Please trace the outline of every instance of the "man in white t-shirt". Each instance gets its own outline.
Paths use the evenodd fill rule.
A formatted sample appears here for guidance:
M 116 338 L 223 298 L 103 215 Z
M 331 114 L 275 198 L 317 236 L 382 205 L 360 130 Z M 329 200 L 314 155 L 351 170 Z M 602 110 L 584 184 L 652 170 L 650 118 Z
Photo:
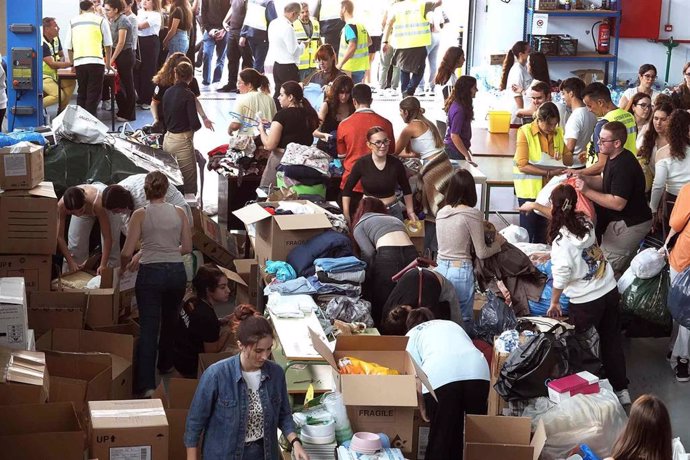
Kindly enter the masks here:
M 533 116 L 539 106 L 546 102 L 552 102 L 551 88 L 547 83 L 537 80 L 533 80 L 527 93 L 530 95 L 530 103 L 523 108 L 518 110 L 515 114 L 519 123 L 521 120 L 524 125 L 533 121 Z M 559 124 L 563 129 L 569 116 L 566 106 L 564 104 L 554 102 L 554 103 L 558 109 L 560 118 Z
M 573 154 L 573 164 L 571 169 L 580 169 L 585 167 L 586 161 L 586 150 L 596 124 L 597 119 L 595 115 L 588 111 L 582 99 L 585 86 L 585 82 L 576 77 L 572 77 L 563 81 L 560 86 L 560 91 L 566 106 L 571 110 L 571 114 L 566 123 L 564 136 L 567 147 Z

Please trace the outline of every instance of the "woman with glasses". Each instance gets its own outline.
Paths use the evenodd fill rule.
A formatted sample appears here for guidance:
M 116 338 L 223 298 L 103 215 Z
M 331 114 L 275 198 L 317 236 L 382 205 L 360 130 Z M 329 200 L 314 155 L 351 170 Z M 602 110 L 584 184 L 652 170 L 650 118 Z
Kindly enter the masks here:
M 316 146 L 321 150 L 328 153 L 333 157 L 337 157 L 336 146 L 336 134 L 338 126 L 341 121 L 353 114 L 355 110 L 352 98 L 352 90 L 354 83 L 352 79 L 346 75 L 341 75 L 334 80 L 327 92 L 326 97 L 319 111 L 319 118 L 321 125 L 313 132 L 313 136 L 318 139 Z
M 635 118 L 637 129 L 637 146 L 639 151 L 641 144 L 641 140 L 651 118 L 652 112 L 652 107 L 651 98 L 647 93 L 638 92 L 633 97 L 628 112 L 632 114 Z
M 676 89 L 672 94 L 672 99 L 675 107 L 679 108 L 683 110 L 690 110 L 690 62 L 687 62 L 683 67 L 683 81 L 678 85 Z
M 416 221 L 413 205 L 411 189 L 404 165 L 398 158 L 388 155 L 389 145 L 391 141 L 383 128 L 379 126 L 373 126 L 367 133 L 367 144 L 372 154 L 364 156 L 356 162 L 349 176 L 342 193 L 343 212 L 346 219 L 350 222 L 350 203 L 353 189 L 360 180 L 365 196 L 370 196 L 378 198 L 386 205 L 389 214 L 403 220 L 403 212 L 396 193 L 398 186 L 402 191 L 407 215 L 410 220 Z
M 625 110 L 629 110 L 632 103 L 632 99 L 636 93 L 641 92 L 649 95 L 653 104 L 659 92 L 652 88 L 657 77 L 657 70 L 655 66 L 651 64 L 643 64 L 639 69 L 638 74 L 639 76 L 638 83 L 635 87 L 627 89 L 623 94 L 619 102 L 619 108 Z

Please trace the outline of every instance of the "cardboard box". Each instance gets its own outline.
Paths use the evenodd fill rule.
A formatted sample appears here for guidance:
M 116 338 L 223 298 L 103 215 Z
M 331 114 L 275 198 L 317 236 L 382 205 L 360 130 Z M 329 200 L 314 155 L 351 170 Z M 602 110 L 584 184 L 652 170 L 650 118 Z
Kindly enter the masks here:
M 510 353 L 503 353 L 498 351 L 496 346 L 494 345 L 493 355 L 490 367 L 490 384 L 488 398 L 488 406 L 487 415 L 492 416 L 498 416 L 503 414 L 503 410 L 508 406 L 507 402 L 497 393 L 494 387 L 500 374 L 500 372 Z
M 48 399 L 49 387 L 49 376 L 47 371 L 44 352 L 33 352 L 0 348 L 0 368 L 4 370 L 0 378 L 0 406 L 8 405 L 44 403 Z
M 25 281 L 25 288 L 27 292 L 32 292 L 42 290 L 46 291 L 50 290 L 51 282 L 52 255 L 0 255 L 0 277 L 23 277 Z
M 464 454 L 463 459 L 468 460 L 507 459 L 516 460 L 537 460 L 546 442 L 546 435 L 544 426 L 541 419 L 538 423 L 534 436 L 530 439 L 531 431 L 531 419 L 526 417 L 485 416 L 478 415 L 466 415 L 464 430 L 465 437 Z
M 100 289 L 77 289 L 65 286 L 58 280 L 57 286 L 60 291 L 68 293 L 71 292 L 78 293 L 85 297 L 85 310 L 84 318 L 85 324 L 91 327 L 110 326 L 118 323 L 120 306 L 119 295 L 119 277 L 118 270 L 108 268 L 102 271 Z M 82 281 L 92 278 L 96 275 L 81 271 L 66 276 L 71 276 L 76 277 Z
M 399 336 L 341 336 L 336 340 L 334 352 L 330 350 L 329 346 L 321 340 L 316 332 L 310 329 L 310 334 L 314 348 L 332 366 L 336 390 L 343 394 L 343 399 L 354 432 L 363 431 L 378 433 L 383 432 L 389 436 L 392 446 L 399 448 L 407 455 L 411 455 L 413 450 L 413 437 L 414 414 L 417 407 L 416 375 L 428 389 L 432 389 L 427 377 L 406 350 L 408 338 Z M 402 375 L 355 375 L 338 373 L 337 361 L 344 356 L 351 356 L 397 370 Z
M 169 460 L 186 460 L 186 450 L 184 444 L 184 434 L 187 414 L 199 381 L 195 379 L 190 379 L 170 378 L 167 384 L 167 393 L 162 383 L 160 384 L 153 396 L 162 400 L 169 426 Z
M 0 236 L 0 254 L 17 254 L 21 255 L 32 254 L 45 255 L 52 254 L 56 251 L 57 243 L 57 199 L 51 182 L 41 182 L 38 186 L 30 190 L 16 190 L 0 193 Z
M 425 454 L 428 443 L 428 439 L 430 430 L 430 422 L 425 422 L 421 417 L 420 411 L 416 410 L 414 415 L 413 430 L 413 434 L 412 455 L 411 460 L 425 460 Z
M 574 70 L 570 72 L 575 75 L 579 78 L 583 80 L 585 84 L 589 84 L 595 81 L 602 82 L 604 81 L 604 72 L 599 69 L 582 69 L 578 70 Z
M 237 274 L 241 276 L 245 283 L 245 285 L 238 284 L 236 294 L 235 305 L 248 304 L 256 305 L 259 290 L 258 271 L 258 261 L 255 259 L 235 259 L 234 264 Z
M 40 291 L 29 293 L 28 320 L 29 327 L 35 330 L 38 337 L 53 328 L 82 329 L 84 326 L 84 320 L 87 303 L 87 298 L 83 293 L 77 292 Z
M 291 201 L 291 202 L 305 205 L 313 210 L 315 214 L 285 215 L 274 215 L 265 210 L 265 206 L 279 207 L 281 202 L 254 203 L 232 212 L 236 217 L 245 224 L 250 234 L 255 233 L 255 252 L 259 264 L 264 265 L 266 260 L 286 260 L 288 254 L 293 248 L 302 244 L 311 238 L 332 227 L 323 209 L 308 201 Z M 249 228 L 253 225 L 254 231 Z
M 220 352 L 216 353 L 200 353 L 198 359 L 198 369 L 197 378 L 201 378 L 203 371 L 213 364 L 224 359 L 230 358 L 236 354 L 231 352 Z
M 593 394 L 599 392 L 599 378 L 587 371 L 583 371 L 576 374 L 570 375 L 548 382 L 547 386 L 550 400 L 556 403 L 559 403 L 578 394 Z
M 112 363 L 111 399 L 128 399 L 132 398 L 134 337 L 130 335 L 73 329 L 52 329 L 38 339 L 37 344 L 38 349 L 44 351 L 78 352 L 82 353 L 97 352 L 110 354 Z
M 34 188 L 44 180 L 44 166 L 43 147 L 29 143 L 21 143 L 21 145 L 0 148 L 0 189 L 7 190 L 28 190 Z
M 89 415 L 89 457 L 101 460 L 139 459 L 144 460 L 168 460 L 169 427 L 161 399 L 139 400 L 89 401 L 88 405 Z
M 0 278 L 0 346 L 21 350 L 25 350 L 27 346 L 28 332 L 27 307 L 27 297 L 25 289 L 24 279 L 19 277 L 9 277 L 5 278 Z
M 120 320 L 125 319 L 130 319 L 137 310 L 137 306 L 135 288 L 136 280 L 138 272 L 128 272 L 120 272 L 119 289 L 119 311 L 118 316 Z
M 214 262 L 225 267 L 232 267 L 232 263 L 235 258 L 235 254 L 230 247 L 229 242 L 229 234 L 226 229 L 214 221 L 202 211 L 194 206 L 192 213 L 194 223 L 193 234 L 193 246 Z
M 112 361 L 110 354 L 102 353 L 73 353 L 50 351 L 45 351 L 46 362 L 50 376 L 50 383 L 49 402 L 72 402 L 78 414 L 83 414 L 87 401 L 106 400 L 110 398 L 111 387 Z
M 420 225 L 417 227 L 405 225 L 405 230 L 415 247 L 419 254 L 424 254 L 425 230 L 424 221 L 419 221 Z
M 84 460 L 85 451 L 85 436 L 74 408 L 72 404 L 68 402 L 57 403 L 4 406 L 0 412 L 0 442 L 3 458 L 29 460 Z

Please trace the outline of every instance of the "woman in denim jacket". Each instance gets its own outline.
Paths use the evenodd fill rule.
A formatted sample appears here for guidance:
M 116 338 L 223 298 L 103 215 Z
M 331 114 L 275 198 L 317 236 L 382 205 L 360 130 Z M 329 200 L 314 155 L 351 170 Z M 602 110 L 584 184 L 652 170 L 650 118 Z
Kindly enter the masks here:
M 237 331 L 237 336 L 240 353 L 230 358 L 215 363 L 203 373 L 187 417 L 184 439 L 188 460 L 197 460 L 199 456 L 199 441 L 203 432 L 204 438 L 202 450 L 204 460 L 228 459 L 245 460 L 279 460 L 281 456 L 275 433 L 279 427 L 292 447 L 295 460 L 309 460 L 295 432 L 284 373 L 280 366 L 268 359 L 273 345 L 273 335 L 271 327 L 266 319 L 254 311 L 248 310 L 246 316 L 241 319 Z

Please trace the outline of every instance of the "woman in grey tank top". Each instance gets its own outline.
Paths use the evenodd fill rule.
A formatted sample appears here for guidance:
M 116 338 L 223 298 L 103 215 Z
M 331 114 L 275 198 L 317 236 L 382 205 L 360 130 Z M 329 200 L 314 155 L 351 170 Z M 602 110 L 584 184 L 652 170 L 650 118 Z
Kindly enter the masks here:
M 164 201 L 169 185 L 167 177 L 159 171 L 154 171 L 145 176 L 144 189 L 149 205 L 134 212 L 130 221 L 128 235 L 121 254 L 121 268 L 130 271 L 138 271 L 135 289 L 140 318 L 141 334 L 137 354 L 137 381 L 134 389 L 142 396 L 150 396 L 156 387 L 155 377 L 156 355 L 158 350 L 158 369 L 160 373 L 170 373 L 173 369 L 174 328 L 186 287 L 186 275 L 182 255 L 192 252 L 192 242 L 190 226 L 185 213 L 182 209 Z M 141 240 L 141 251 L 133 256 L 136 245 Z

